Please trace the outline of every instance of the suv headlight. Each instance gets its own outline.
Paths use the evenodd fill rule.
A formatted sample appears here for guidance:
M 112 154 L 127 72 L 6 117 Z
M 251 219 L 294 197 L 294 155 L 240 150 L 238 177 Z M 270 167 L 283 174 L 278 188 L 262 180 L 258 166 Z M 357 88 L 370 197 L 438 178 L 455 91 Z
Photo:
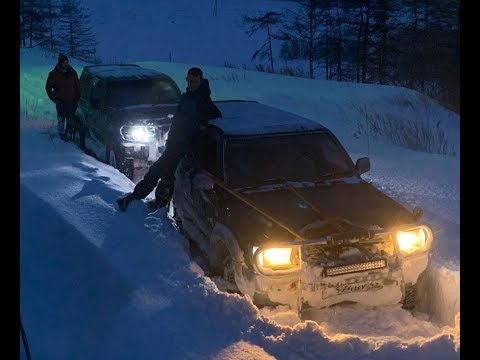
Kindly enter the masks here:
M 400 251 L 404 254 L 409 255 L 414 253 L 423 252 L 429 249 L 433 238 L 432 231 L 426 226 L 419 226 L 421 227 L 412 228 L 407 230 L 397 231 L 396 236 L 397 243 Z
M 253 247 L 255 263 L 259 271 L 267 275 L 271 274 L 288 273 L 296 271 L 300 269 L 301 260 L 300 255 L 300 246 L 279 246 L 277 247 Z
M 153 141 L 155 138 L 155 126 L 148 125 L 144 126 L 140 125 L 136 125 L 132 126 L 122 126 L 120 130 L 121 135 L 124 140 L 129 141 L 140 142 L 147 143 Z

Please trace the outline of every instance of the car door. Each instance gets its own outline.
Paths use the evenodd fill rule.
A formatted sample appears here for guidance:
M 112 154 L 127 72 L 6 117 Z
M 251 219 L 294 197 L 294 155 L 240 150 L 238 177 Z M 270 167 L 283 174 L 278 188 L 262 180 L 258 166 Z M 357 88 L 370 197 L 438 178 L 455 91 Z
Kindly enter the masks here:
M 87 110 L 85 117 L 92 141 L 96 143 L 95 147 L 103 148 L 108 137 L 107 122 L 108 121 L 105 108 L 106 104 L 105 102 L 106 84 L 102 79 L 94 78 L 91 84 L 90 95 L 88 100 L 90 105 Z M 103 152 L 99 150 L 100 153 Z
M 195 184 L 205 182 L 201 178 L 203 170 L 217 177 L 218 177 L 218 152 L 219 146 L 218 138 L 212 133 L 205 132 L 200 135 L 196 146 L 196 150 L 192 152 L 192 159 L 194 166 L 194 170 L 191 175 L 192 179 L 191 186 L 191 191 L 192 205 L 202 227 L 209 236 L 217 220 L 219 212 L 218 205 L 218 190 L 212 182 L 212 187 L 198 186 Z
M 205 133 L 200 136 L 193 152 L 184 160 L 177 170 L 176 179 L 182 179 L 180 184 L 175 184 L 175 188 L 179 187 L 178 191 L 182 192 L 179 196 L 184 202 L 182 205 L 185 211 L 184 215 L 188 217 L 202 233 L 205 239 L 208 239 L 213 228 L 217 220 L 218 212 L 217 208 L 218 204 L 217 191 L 214 187 L 210 188 L 196 185 L 201 182 L 202 171 L 207 171 L 213 175 L 217 175 L 217 139 L 210 134 Z

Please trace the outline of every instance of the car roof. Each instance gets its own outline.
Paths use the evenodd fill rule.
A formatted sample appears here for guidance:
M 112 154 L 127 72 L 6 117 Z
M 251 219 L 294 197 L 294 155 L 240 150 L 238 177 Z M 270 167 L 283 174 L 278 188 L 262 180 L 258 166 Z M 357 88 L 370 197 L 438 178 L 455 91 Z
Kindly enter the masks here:
M 93 65 L 85 66 L 83 70 L 103 79 L 114 81 L 121 80 L 149 79 L 153 77 L 158 78 L 164 77 L 168 77 L 168 75 L 158 71 L 151 69 L 145 68 L 135 64 L 102 64 L 100 65 Z
M 330 131 L 319 123 L 295 114 L 253 101 L 231 100 L 227 101 L 215 101 L 215 103 L 222 113 L 223 117 L 208 122 L 222 131 L 225 136 L 265 135 L 270 134 L 300 132 L 316 130 Z

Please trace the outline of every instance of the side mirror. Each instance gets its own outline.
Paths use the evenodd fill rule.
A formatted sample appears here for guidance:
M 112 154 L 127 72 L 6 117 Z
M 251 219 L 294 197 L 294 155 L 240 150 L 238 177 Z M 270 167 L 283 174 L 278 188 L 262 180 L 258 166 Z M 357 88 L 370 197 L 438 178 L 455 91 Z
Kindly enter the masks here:
M 413 208 L 412 213 L 414 217 L 415 221 L 421 220 L 419 219 L 422 218 L 423 214 L 423 209 L 419 207 L 414 207 L 414 210 Z
M 358 175 L 360 175 L 369 171 L 370 169 L 370 159 L 367 157 L 362 157 L 357 160 L 355 166 L 355 171 L 356 171 Z
M 214 183 L 212 179 L 208 176 L 204 174 L 200 173 L 199 173 L 195 175 L 194 176 L 192 180 L 193 188 L 197 190 L 205 190 L 203 191 L 212 190 L 214 187 Z

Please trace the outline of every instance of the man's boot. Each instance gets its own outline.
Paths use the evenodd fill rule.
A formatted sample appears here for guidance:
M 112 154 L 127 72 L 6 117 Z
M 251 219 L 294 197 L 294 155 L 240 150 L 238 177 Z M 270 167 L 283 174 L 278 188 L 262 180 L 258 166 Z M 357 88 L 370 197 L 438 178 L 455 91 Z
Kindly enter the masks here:
M 59 136 L 61 140 L 66 141 L 68 141 L 67 137 L 67 133 L 66 129 L 67 125 L 66 120 L 64 117 L 57 117 L 57 131 Z
M 66 123 L 65 130 L 66 128 L 66 133 L 67 141 L 73 141 L 74 131 L 75 130 L 74 119 L 71 117 L 67 117 L 65 123 Z
M 133 193 L 129 193 L 124 196 L 116 200 L 119 210 L 124 211 L 125 211 L 129 204 L 134 198 Z
M 147 202 L 147 206 L 150 211 L 154 211 L 157 209 L 162 208 L 168 205 L 171 199 L 173 192 L 173 182 L 161 180 L 157 186 L 155 193 L 155 199 Z

